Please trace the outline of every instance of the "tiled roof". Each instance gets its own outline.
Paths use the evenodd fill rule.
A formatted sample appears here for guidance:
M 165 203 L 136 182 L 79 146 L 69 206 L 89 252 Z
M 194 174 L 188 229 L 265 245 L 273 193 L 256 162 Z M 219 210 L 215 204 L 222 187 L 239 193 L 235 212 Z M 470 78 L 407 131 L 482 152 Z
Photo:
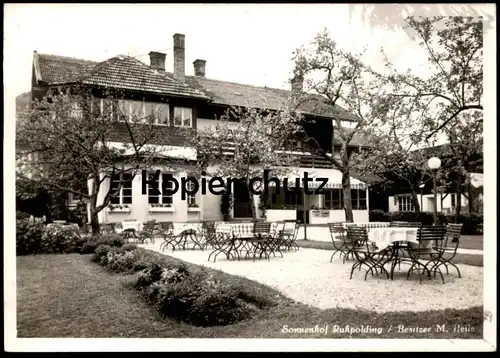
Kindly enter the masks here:
M 187 82 L 196 88 L 204 90 L 212 99 L 213 103 L 225 105 L 238 106 L 247 106 L 257 108 L 264 108 L 274 110 L 279 110 L 283 109 L 291 93 L 292 92 L 286 90 L 273 88 L 255 86 L 192 76 L 186 76 Z M 307 100 L 303 102 L 299 108 L 301 111 L 307 114 L 329 117 L 334 114 L 332 110 L 325 110 L 323 97 L 316 95 L 308 95 Z M 342 119 L 357 121 L 356 117 L 339 106 L 335 109 L 339 112 Z
M 56 84 L 76 82 L 81 82 L 85 84 L 116 88 L 119 89 L 179 96 L 209 99 L 207 95 L 185 83 L 180 82 L 176 80 L 170 75 L 166 73 L 157 71 L 151 68 L 147 65 L 136 59 L 128 56 L 120 55 L 102 62 L 95 62 L 60 56 L 42 54 L 38 54 L 38 60 L 41 80 L 52 84 Z
M 145 92 L 164 94 L 172 94 L 181 96 L 194 97 L 209 99 L 209 97 L 202 92 L 182 82 L 176 80 L 167 73 L 155 70 L 137 59 L 127 56 L 116 56 L 95 66 L 90 72 L 83 77 L 83 83 L 88 84 L 130 90 Z
M 89 70 L 95 66 L 98 62 L 79 59 L 68 57 L 45 54 L 38 54 L 38 60 L 40 71 L 41 79 L 50 84 L 55 84 L 75 82 Z

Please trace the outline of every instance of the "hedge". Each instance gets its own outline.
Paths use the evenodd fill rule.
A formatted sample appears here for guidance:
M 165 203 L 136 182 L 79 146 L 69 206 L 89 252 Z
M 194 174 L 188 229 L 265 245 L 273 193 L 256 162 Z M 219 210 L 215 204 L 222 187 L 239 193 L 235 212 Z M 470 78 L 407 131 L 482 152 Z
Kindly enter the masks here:
M 379 210 L 373 210 L 369 212 L 369 222 L 388 222 L 397 221 L 420 222 L 424 225 L 432 225 L 434 222 L 434 217 L 433 213 L 425 212 L 421 212 L 418 220 L 415 212 L 386 212 Z M 463 223 L 462 232 L 463 235 L 473 235 L 482 234 L 483 214 L 472 213 L 470 214 L 463 214 L 459 216 L 458 223 Z M 455 222 L 455 215 L 446 215 L 442 213 L 438 213 L 438 221 L 444 225 Z

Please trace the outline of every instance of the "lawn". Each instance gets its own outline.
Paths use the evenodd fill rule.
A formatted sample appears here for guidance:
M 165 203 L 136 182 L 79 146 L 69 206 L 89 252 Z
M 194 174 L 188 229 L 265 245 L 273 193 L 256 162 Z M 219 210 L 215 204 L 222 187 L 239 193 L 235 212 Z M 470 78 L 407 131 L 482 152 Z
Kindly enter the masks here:
M 262 309 L 251 320 L 228 326 L 203 328 L 161 318 L 130 286 L 135 276 L 112 274 L 90 260 L 88 255 L 69 254 L 61 255 L 17 256 L 17 321 L 18 337 L 52 337 L 95 338 L 100 337 L 159 338 L 350 338 L 348 333 L 332 333 L 334 326 L 359 328 L 363 326 L 368 332 L 351 334 L 353 338 L 482 338 L 483 308 L 479 307 L 462 310 L 427 311 L 416 314 L 412 312 L 394 312 L 382 314 L 348 309 L 337 309 L 321 310 L 293 302 L 272 289 L 253 281 L 213 270 L 214 275 L 252 292 L 264 300 L 274 300 L 272 308 Z M 328 333 L 291 333 L 290 329 L 328 326 Z M 470 324 L 474 331 L 454 332 L 455 324 Z M 435 332 L 438 325 L 445 328 L 448 332 Z M 426 332 L 414 333 L 415 326 Z M 166 256 L 165 260 L 177 260 Z M 407 329 L 406 333 L 401 331 L 403 326 Z M 191 263 L 186 265 L 196 270 Z
M 454 263 L 459 264 L 465 264 L 467 265 L 483 267 L 483 255 L 473 254 L 457 254 L 453 260 Z M 320 241 L 308 240 L 297 240 L 296 242 L 299 247 L 318 249 L 329 250 L 333 250 L 333 246 L 331 242 Z

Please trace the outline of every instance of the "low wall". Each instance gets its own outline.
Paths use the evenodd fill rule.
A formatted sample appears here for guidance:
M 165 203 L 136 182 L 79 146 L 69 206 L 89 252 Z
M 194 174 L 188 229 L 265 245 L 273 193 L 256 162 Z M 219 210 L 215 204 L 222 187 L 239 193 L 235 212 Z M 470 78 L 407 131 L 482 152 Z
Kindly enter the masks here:
M 296 220 L 297 216 L 296 215 L 296 210 L 288 210 L 282 209 L 284 210 L 274 209 L 267 209 L 266 212 L 266 221 L 271 222 L 273 222 L 283 220 Z

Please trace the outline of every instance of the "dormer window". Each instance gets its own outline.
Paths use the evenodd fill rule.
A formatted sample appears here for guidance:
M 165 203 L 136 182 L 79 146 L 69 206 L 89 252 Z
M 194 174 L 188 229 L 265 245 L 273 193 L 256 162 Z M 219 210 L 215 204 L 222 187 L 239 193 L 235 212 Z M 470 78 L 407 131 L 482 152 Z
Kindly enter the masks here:
M 174 126 L 177 127 L 192 127 L 192 120 L 193 122 L 192 115 L 192 108 L 182 107 L 174 107 Z

